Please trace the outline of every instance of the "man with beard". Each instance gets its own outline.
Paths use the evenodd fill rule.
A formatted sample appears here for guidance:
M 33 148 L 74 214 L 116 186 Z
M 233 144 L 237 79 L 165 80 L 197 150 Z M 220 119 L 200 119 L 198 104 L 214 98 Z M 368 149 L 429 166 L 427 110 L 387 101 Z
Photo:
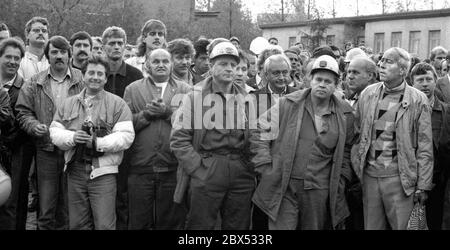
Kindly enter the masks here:
M 162 21 L 154 19 L 150 19 L 142 27 L 140 36 L 138 39 L 138 49 L 137 56 L 129 59 L 125 62 L 140 70 L 145 76 L 146 72 L 144 68 L 146 59 L 146 55 L 153 50 L 159 48 L 166 48 L 167 29 L 165 25 Z
M 191 64 L 192 58 L 195 52 L 191 41 L 184 39 L 176 39 L 168 43 L 167 49 L 171 56 L 171 60 L 173 63 L 173 69 L 172 76 L 174 80 L 181 81 L 193 86 L 193 77 L 190 71 Z
M 114 27 L 109 27 L 104 31 L 102 36 L 103 46 L 103 50 L 106 55 L 107 60 L 109 64 L 109 69 L 107 73 L 107 82 L 105 86 L 105 90 L 117 95 L 122 98 L 126 87 L 131 83 L 143 77 L 141 70 L 128 64 L 123 61 L 123 53 L 127 39 L 125 31 L 122 28 L 113 26 Z M 117 176 L 117 198 L 116 203 L 117 225 L 117 229 L 122 230 L 127 229 L 128 219 L 127 182 L 128 175 L 127 170 L 128 158 L 127 151 L 125 151 L 124 159 L 119 166 L 119 172 Z
M 147 230 L 151 229 L 162 230 L 170 230 L 183 229 L 187 209 L 184 205 L 173 203 L 173 197 L 177 181 L 176 175 L 178 164 L 177 160 L 170 149 L 169 140 L 172 127 L 171 121 L 172 113 L 177 107 L 172 105 L 172 100 L 190 91 L 190 86 L 184 82 L 174 81 L 171 71 L 172 65 L 171 56 L 165 49 L 157 49 L 150 52 L 146 66 L 149 76 L 130 84 L 126 89 L 124 98 L 133 113 L 133 122 L 136 133 L 136 138 L 128 153 L 130 159 L 128 172 L 129 230 Z
M 32 76 L 48 68 L 49 64 L 47 59 L 44 55 L 44 49 L 47 43 L 49 36 L 49 30 L 48 28 L 49 24 L 46 18 L 40 17 L 34 17 L 26 23 L 25 30 L 25 34 L 26 42 L 28 45 L 27 50 L 23 59 L 20 64 L 19 73 L 25 80 L 29 80 Z
M 72 48 L 72 54 L 73 56 L 71 64 L 72 67 L 80 70 L 84 74 L 85 72 L 88 58 L 91 56 L 92 50 L 92 41 L 91 37 L 88 33 L 84 31 L 80 31 L 72 35 L 70 39 L 70 44 Z
M 23 79 L 17 73 L 21 59 L 23 58 L 25 51 L 21 42 L 13 38 L 8 38 L 0 41 L 0 89 L 2 89 L 0 93 L 1 97 L 0 112 L 0 163 L 11 176 L 12 186 L 12 192 L 7 202 L 0 209 L 0 230 L 11 230 L 20 229 L 25 230 L 25 225 L 28 196 L 28 173 L 30 166 L 29 164 L 25 166 L 21 164 L 22 158 L 26 157 L 22 150 L 23 145 L 30 145 L 29 141 L 22 131 L 18 129 L 17 124 L 11 123 L 5 123 L 3 115 L 4 111 L 9 105 L 12 110 L 17 99 L 18 91 L 23 83 Z M 9 93 L 9 102 L 6 101 Z M 26 174 L 21 176 L 24 171 Z
M 66 177 L 63 172 L 65 162 L 63 152 L 52 144 L 48 128 L 58 107 L 60 107 L 65 99 L 71 96 L 78 94 L 83 89 L 82 76 L 80 71 L 71 67 L 69 63 L 71 56 L 70 44 L 63 36 L 54 36 L 49 41 L 44 50 L 45 55 L 50 63 L 49 69 L 41 72 L 34 76 L 24 84 L 20 91 L 16 105 L 17 117 L 21 127 L 28 134 L 34 138 L 36 149 L 36 163 L 39 197 L 39 204 L 40 212 L 37 220 L 39 229 L 43 230 L 68 229 Z
M 207 46 L 208 46 L 210 42 L 206 39 L 199 39 L 198 41 L 194 43 L 195 54 L 194 59 L 194 65 L 190 68 L 191 73 L 193 77 L 193 83 L 194 85 L 203 80 L 204 80 L 204 74 L 208 72 L 209 70 L 209 60 L 207 52 Z
M 82 92 L 65 100 L 58 109 L 50 128 L 50 136 L 54 144 L 65 151 L 66 170 L 68 181 L 68 204 L 71 230 L 116 230 L 115 202 L 116 196 L 116 174 L 123 155 L 123 150 L 127 149 L 133 141 L 134 135 L 131 112 L 123 99 L 111 93 L 104 91 L 108 63 L 98 56 L 88 59 L 84 79 L 85 87 Z

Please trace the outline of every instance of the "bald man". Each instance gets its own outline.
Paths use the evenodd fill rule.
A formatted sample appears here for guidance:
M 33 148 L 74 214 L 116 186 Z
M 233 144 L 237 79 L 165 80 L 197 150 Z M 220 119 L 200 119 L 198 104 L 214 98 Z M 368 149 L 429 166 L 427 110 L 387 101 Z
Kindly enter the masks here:
M 186 93 L 190 90 L 190 86 L 184 82 L 176 81 L 172 78 L 171 70 L 173 65 L 171 54 L 163 49 L 154 49 L 145 60 L 147 76 L 130 84 L 125 90 L 124 98 L 133 113 L 133 122 L 136 134 L 134 142 L 129 150 L 128 191 L 129 219 L 128 230 L 144 230 L 148 229 L 167 230 L 183 229 L 186 211 L 182 206 L 173 202 L 173 195 L 177 181 L 176 172 L 178 165 L 177 160 L 169 147 L 169 138 L 172 127 L 171 118 L 173 110 L 177 108 L 170 105 L 175 95 Z
M 356 104 L 358 100 L 360 94 L 367 86 L 376 82 L 377 69 L 374 62 L 368 58 L 364 57 L 357 57 L 350 61 L 347 71 L 346 78 L 347 83 L 350 93 L 348 101 L 353 108 L 356 108 Z

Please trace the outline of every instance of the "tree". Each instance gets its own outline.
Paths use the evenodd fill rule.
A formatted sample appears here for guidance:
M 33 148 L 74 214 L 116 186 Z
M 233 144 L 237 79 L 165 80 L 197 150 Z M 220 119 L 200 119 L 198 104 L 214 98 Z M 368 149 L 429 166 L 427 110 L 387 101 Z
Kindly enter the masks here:
M 323 40 L 324 42 L 325 38 L 325 33 L 329 26 L 327 20 L 322 18 L 323 16 L 323 12 L 316 8 L 314 9 L 313 20 L 311 21 L 310 28 L 310 33 L 307 37 L 309 41 L 308 42 L 308 49 L 311 51 L 320 46 Z

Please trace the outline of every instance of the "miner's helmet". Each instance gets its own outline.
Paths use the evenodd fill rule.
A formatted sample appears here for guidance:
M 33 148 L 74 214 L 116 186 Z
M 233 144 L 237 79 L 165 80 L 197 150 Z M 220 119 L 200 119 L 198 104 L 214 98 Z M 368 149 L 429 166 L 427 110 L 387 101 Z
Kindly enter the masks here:
M 339 67 L 337 61 L 332 57 L 328 55 L 323 55 L 319 57 L 314 61 L 311 71 L 311 75 L 313 75 L 316 71 L 321 70 L 325 70 L 329 71 L 333 73 L 338 77 L 339 77 Z
M 222 42 L 218 44 L 217 44 L 212 50 L 209 56 L 210 61 L 211 60 L 218 57 L 223 56 L 228 56 L 233 57 L 236 61 L 238 64 L 240 61 L 238 51 L 234 45 L 230 42 Z

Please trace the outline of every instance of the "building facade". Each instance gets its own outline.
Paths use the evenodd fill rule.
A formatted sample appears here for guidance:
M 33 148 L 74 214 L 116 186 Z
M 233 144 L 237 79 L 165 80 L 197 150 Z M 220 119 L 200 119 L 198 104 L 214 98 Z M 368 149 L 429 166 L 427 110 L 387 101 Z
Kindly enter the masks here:
M 423 59 L 428 58 L 432 48 L 439 45 L 450 48 L 450 9 L 419 11 L 387 14 L 383 15 L 359 16 L 355 17 L 322 19 L 326 26 L 321 44 L 331 44 L 343 49 L 346 42 L 351 42 L 354 44 L 363 44 L 373 49 L 374 53 L 380 53 L 393 46 L 401 47 Z M 279 45 L 286 49 L 297 42 L 302 42 L 303 46 L 308 46 L 308 38 L 311 34 L 311 27 L 317 22 L 313 20 L 309 21 L 260 25 L 260 27 L 263 31 L 263 36 L 267 39 L 271 37 L 277 37 L 279 41 Z

